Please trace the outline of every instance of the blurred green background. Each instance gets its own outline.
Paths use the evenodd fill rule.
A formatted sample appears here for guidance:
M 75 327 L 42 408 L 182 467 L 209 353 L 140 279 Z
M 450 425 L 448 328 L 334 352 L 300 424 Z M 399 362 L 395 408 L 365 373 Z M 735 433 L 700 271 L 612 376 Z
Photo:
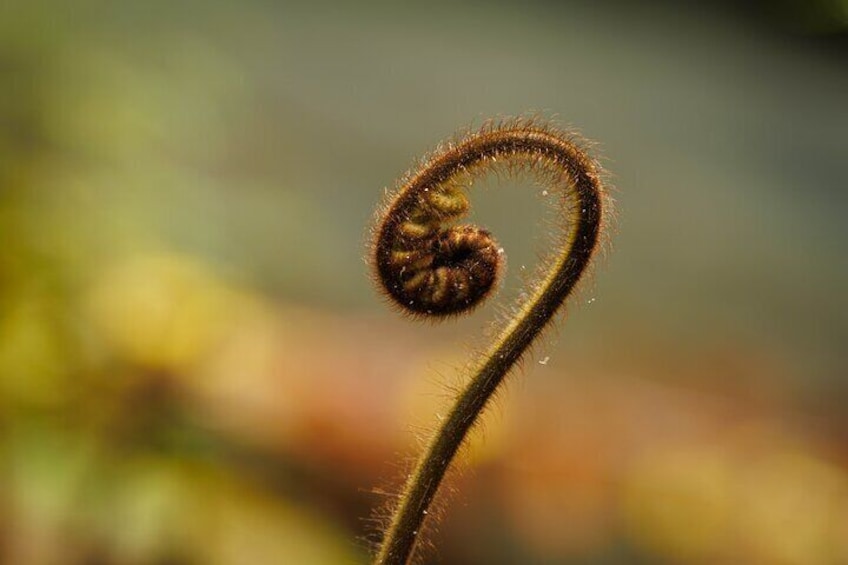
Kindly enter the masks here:
M 610 249 L 550 340 L 536 351 L 475 436 L 427 562 L 575 564 L 671 563 L 848 564 L 848 221 L 848 4 L 839 0 L 734 3 L 610 2 L 347 3 L 302 5 L 257 1 L 117 2 L 7 1 L 0 3 L 0 564 L 124 564 L 365 563 L 375 535 L 371 514 L 397 486 L 420 441 L 447 403 L 446 387 L 496 311 L 515 298 L 543 247 L 551 211 L 518 180 L 487 179 L 472 195 L 475 219 L 493 230 L 510 258 L 502 294 L 468 320 L 434 326 L 401 319 L 375 296 L 364 259 L 369 222 L 385 188 L 423 152 L 456 131 L 494 117 L 534 113 L 577 128 L 594 141 L 612 175 L 618 217 Z

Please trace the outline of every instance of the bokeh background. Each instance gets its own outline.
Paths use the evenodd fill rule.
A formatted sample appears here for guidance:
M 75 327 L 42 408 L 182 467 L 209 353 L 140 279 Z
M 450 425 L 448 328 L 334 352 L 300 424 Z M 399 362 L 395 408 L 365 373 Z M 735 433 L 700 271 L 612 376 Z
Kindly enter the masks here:
M 746 3 L 606 2 L 349 3 L 302 5 L 257 1 L 127 2 L 8 0 L 0 3 L 0 562 L 8 564 L 365 564 L 375 535 L 370 513 L 392 492 L 448 397 L 446 386 L 500 307 L 491 304 L 467 320 L 435 326 L 401 319 L 375 295 L 364 261 L 368 222 L 385 189 L 418 155 L 454 132 L 493 117 L 534 113 L 577 128 L 595 141 L 614 182 L 617 216 L 609 250 L 560 325 L 501 398 L 470 446 L 427 562 L 509 564 L 848 564 L 848 221 L 848 4 L 843 0 Z M 509 256 L 509 273 L 496 303 L 509 304 L 544 250 L 551 213 L 539 188 L 517 180 L 487 179 L 473 193 L 474 219 L 494 230 Z

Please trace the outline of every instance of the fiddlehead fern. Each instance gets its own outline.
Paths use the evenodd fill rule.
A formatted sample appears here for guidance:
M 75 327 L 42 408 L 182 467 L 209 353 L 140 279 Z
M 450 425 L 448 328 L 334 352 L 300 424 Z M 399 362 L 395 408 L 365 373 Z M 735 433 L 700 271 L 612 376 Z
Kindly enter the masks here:
M 468 311 L 481 303 L 494 287 L 503 264 L 499 248 L 488 232 L 477 227 L 449 225 L 469 210 L 465 187 L 477 176 L 503 162 L 511 173 L 526 169 L 541 175 L 552 191 L 559 194 L 564 225 L 558 249 L 548 261 L 546 271 L 495 338 L 494 342 L 472 365 L 468 385 L 461 391 L 407 480 L 376 559 L 378 565 L 403 565 L 410 559 L 428 509 L 451 462 L 468 433 L 507 374 L 555 315 L 583 274 L 599 242 L 606 205 L 600 165 L 575 142 L 575 137 L 533 122 L 511 121 L 487 126 L 439 149 L 406 177 L 380 215 L 372 239 L 371 262 L 379 286 L 401 310 L 417 317 L 444 317 Z

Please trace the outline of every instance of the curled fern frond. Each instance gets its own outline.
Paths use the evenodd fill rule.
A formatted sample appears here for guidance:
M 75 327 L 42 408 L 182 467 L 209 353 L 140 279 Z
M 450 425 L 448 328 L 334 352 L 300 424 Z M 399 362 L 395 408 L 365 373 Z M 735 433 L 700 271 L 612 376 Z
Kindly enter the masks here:
M 436 431 L 403 488 L 376 559 L 377 565 L 404 565 L 414 552 L 419 532 L 448 467 L 468 433 L 501 383 L 571 294 L 599 246 L 607 205 L 600 164 L 590 156 L 576 136 L 533 121 L 515 121 L 491 124 L 435 151 L 415 170 L 406 175 L 380 215 L 374 229 L 370 257 L 375 278 L 385 295 L 402 311 L 415 317 L 437 319 L 464 313 L 480 305 L 496 286 L 503 267 L 502 251 L 489 232 L 475 226 L 453 224 L 469 210 L 466 188 L 472 180 L 505 162 L 508 172 L 516 173 L 528 168 L 541 174 L 551 193 L 560 195 L 563 225 L 561 239 L 544 272 L 491 344 L 471 365 L 469 381 Z

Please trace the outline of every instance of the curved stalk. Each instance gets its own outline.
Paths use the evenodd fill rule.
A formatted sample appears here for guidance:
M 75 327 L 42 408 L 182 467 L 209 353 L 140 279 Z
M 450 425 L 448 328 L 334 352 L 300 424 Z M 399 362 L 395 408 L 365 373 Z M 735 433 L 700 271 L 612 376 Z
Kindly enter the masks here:
M 487 231 L 465 226 L 445 227 L 445 223 L 466 212 L 467 206 L 461 182 L 484 172 L 489 165 L 506 160 L 513 171 L 524 165 L 543 168 L 551 188 L 559 192 L 566 226 L 562 233 L 561 248 L 527 299 L 471 368 L 471 378 L 427 446 L 406 483 L 375 561 L 377 565 L 404 565 L 412 555 L 425 517 L 449 466 L 468 433 L 501 383 L 565 302 L 588 265 L 600 239 L 605 197 L 600 177 L 601 167 L 568 136 L 550 128 L 516 122 L 486 128 L 436 152 L 418 171 L 407 178 L 385 210 L 375 232 L 373 260 L 376 274 L 386 293 L 401 308 L 415 316 L 450 316 L 476 307 L 496 283 L 502 257 Z

